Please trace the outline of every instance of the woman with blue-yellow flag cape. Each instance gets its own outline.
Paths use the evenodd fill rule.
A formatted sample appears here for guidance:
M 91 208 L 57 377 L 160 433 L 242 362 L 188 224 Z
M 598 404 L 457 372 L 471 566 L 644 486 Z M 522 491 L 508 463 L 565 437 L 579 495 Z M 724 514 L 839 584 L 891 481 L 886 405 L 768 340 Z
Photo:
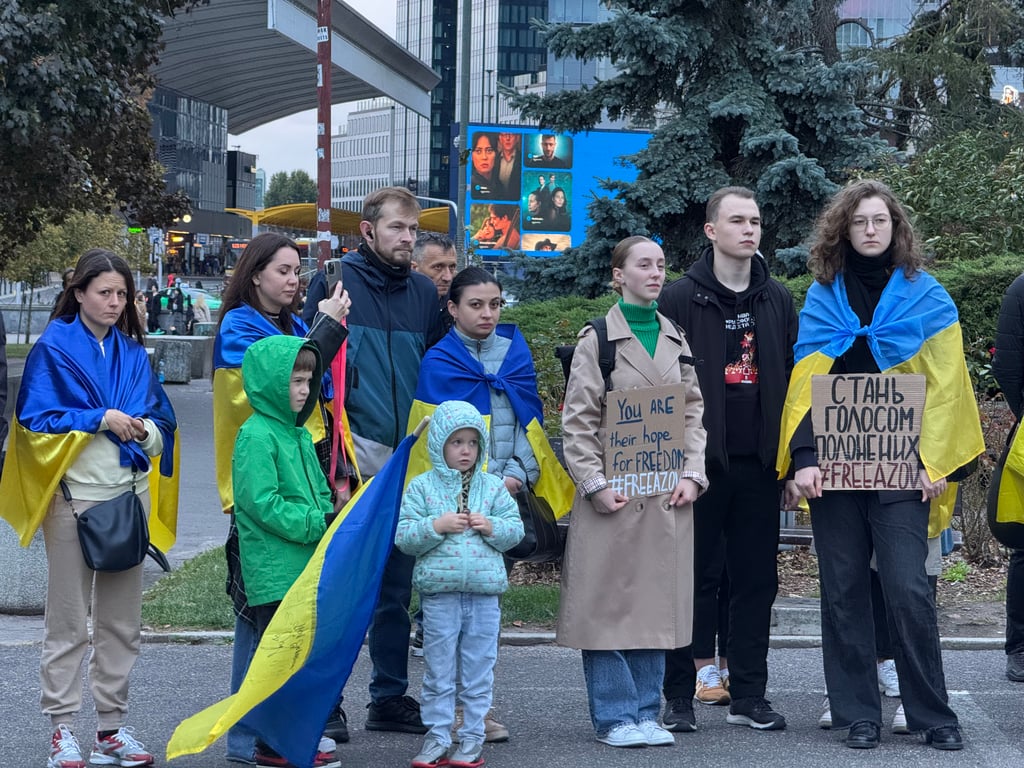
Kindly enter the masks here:
M 338 355 L 349 331 L 341 324 L 351 305 L 348 295 L 339 284 L 333 295 L 319 301 L 317 313 L 309 329 L 295 313 L 301 267 L 298 246 L 291 238 L 275 233 L 264 233 L 252 239 L 243 251 L 224 295 L 214 344 L 213 419 L 216 475 L 223 512 L 233 512 L 232 455 L 238 430 L 253 412 L 242 385 L 242 363 L 247 349 L 258 340 L 277 334 L 304 336 L 317 347 L 326 368 Z M 231 682 L 231 693 L 238 691 L 256 648 L 255 628 L 248 611 L 239 562 L 237 531 L 232 520 L 225 549 L 228 563 L 228 590 L 236 613 Z M 332 378 L 325 375 L 321 388 L 321 400 L 304 426 L 310 431 L 323 465 L 332 463 L 332 415 L 327 402 L 335 392 Z M 228 757 L 251 760 L 255 750 L 255 733 L 241 725 L 229 731 L 227 742 Z M 334 493 L 337 510 L 350 496 L 349 474 L 356 475 L 354 466 L 340 462 L 331 474 L 329 467 L 323 467 Z M 343 413 L 335 414 L 343 439 L 349 439 Z M 355 457 L 350 446 L 346 456 Z
M 957 479 L 984 449 L 976 402 L 965 362 L 957 309 L 938 281 L 922 271 L 923 257 L 906 210 L 883 183 L 868 180 L 852 183 L 835 196 L 819 219 L 808 265 L 815 278 L 801 313 L 794 368 L 784 410 L 778 468 L 784 477 L 793 458 L 795 487 L 809 500 L 821 582 L 823 656 L 833 727 L 851 729 L 845 743 L 852 748 L 871 748 L 879 745 L 881 714 L 871 602 L 870 569 L 874 558 L 890 625 L 895 631 L 896 663 L 908 727 L 937 749 L 963 749 L 957 716 L 949 706 L 942 666 L 933 593 L 926 570 L 930 539 L 948 524 Z M 809 413 L 812 375 L 827 374 L 919 374 L 925 376 L 925 405 L 921 420 L 917 461 L 920 487 L 909 490 L 824 490 Z
M 99 763 L 152 758 L 126 727 L 128 678 L 139 652 L 141 632 L 142 564 L 121 572 L 94 572 L 86 565 L 78 539 L 76 514 L 134 489 L 148 513 L 151 541 L 162 550 L 174 545 L 178 495 L 178 445 L 175 414 L 147 359 L 139 317 L 132 302 L 135 292 L 131 271 L 122 257 L 98 248 L 86 252 L 76 265 L 72 281 L 55 307 L 52 318 L 26 359 L 0 491 L 5 500 L 2 515 L 14 528 L 25 546 L 42 526 L 48 566 L 45 625 L 41 665 L 41 704 L 54 729 L 50 744 L 49 765 L 85 765 L 73 725 L 82 701 L 81 665 L 89 645 L 89 617 L 92 621 L 91 690 L 97 713 L 97 735 L 89 761 Z M 70 501 L 57 488 L 64 481 Z
M 410 430 L 445 400 L 462 400 L 470 403 L 485 416 L 490 435 L 490 454 L 487 458 L 487 472 L 501 476 L 512 495 L 529 483 L 537 494 L 547 500 L 558 518 L 565 515 L 571 507 L 574 487 L 552 450 L 543 430 L 543 414 L 532 357 L 524 338 L 514 325 L 499 324 L 502 302 L 500 284 L 493 275 L 480 267 L 469 267 L 458 273 L 451 284 L 448 307 L 455 324 L 445 337 L 426 352 L 422 362 L 409 423 Z M 430 468 L 423 439 L 415 446 L 410 462 L 408 479 Z

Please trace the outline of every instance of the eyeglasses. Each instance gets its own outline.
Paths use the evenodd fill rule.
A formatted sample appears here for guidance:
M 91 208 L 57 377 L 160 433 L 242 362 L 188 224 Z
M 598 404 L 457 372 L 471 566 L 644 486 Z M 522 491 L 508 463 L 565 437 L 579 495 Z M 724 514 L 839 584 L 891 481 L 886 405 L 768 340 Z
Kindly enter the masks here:
M 865 231 L 869 222 L 870 222 L 875 230 L 881 230 L 889 228 L 892 223 L 892 219 L 888 216 L 881 215 L 870 218 L 858 217 L 851 219 L 850 226 L 851 230 Z

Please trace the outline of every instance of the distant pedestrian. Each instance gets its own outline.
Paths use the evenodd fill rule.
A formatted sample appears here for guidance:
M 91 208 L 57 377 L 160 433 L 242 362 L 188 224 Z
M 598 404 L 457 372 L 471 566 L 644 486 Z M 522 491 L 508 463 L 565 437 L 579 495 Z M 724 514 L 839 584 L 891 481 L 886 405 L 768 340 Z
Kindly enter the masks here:
M 426 439 L 433 469 L 414 478 L 404 494 L 395 545 L 408 555 L 417 557 L 412 579 L 422 598 L 424 663 L 421 714 L 424 725 L 429 729 L 419 754 L 411 760 L 413 768 L 447 765 L 457 768 L 476 768 L 483 765 L 484 723 L 492 702 L 493 670 L 497 655 L 500 620 L 499 595 L 509 587 L 502 553 L 517 544 L 525 533 L 516 502 L 500 478 L 483 470 L 488 452 L 488 431 L 478 410 L 463 401 L 445 401 L 435 409 Z M 459 698 L 463 708 L 463 721 L 458 730 L 460 747 L 449 756 L 455 712 L 457 676 L 463 685 Z

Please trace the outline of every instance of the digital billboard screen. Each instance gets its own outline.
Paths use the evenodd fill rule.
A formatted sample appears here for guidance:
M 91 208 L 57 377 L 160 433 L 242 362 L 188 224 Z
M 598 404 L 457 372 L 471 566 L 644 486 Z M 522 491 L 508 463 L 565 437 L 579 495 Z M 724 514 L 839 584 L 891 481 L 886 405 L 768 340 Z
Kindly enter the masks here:
M 483 258 L 507 257 L 511 251 L 523 251 L 532 256 L 553 256 L 582 242 L 590 223 L 588 206 L 594 195 L 606 194 L 598 185 L 598 179 L 610 178 L 631 181 L 638 174 L 634 166 L 622 164 L 619 158 L 642 150 L 651 138 L 649 133 L 614 131 L 594 131 L 584 134 L 558 134 L 527 126 L 469 124 L 470 161 L 466 165 L 467 187 L 465 222 L 469 243 Z

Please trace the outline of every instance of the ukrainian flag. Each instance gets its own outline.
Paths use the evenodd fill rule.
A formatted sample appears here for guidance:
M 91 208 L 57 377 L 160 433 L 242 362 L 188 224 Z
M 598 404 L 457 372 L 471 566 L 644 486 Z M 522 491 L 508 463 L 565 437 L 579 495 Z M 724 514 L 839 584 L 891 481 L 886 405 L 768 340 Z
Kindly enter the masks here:
M 495 331 L 498 335 L 511 340 L 509 351 L 496 375 L 487 374 L 479 361 L 471 356 L 454 329 L 427 351 L 423 359 L 409 419 L 410 432 L 425 417 L 431 415 L 438 405 L 447 400 L 460 400 L 472 404 L 484 417 L 489 428 L 492 388 L 507 395 L 518 420 L 524 428 L 540 470 L 539 480 L 533 487 L 534 492 L 548 501 L 557 519 L 570 512 L 576 488 L 555 455 L 543 430 L 543 408 L 536 389 L 536 376 L 531 354 L 524 338 L 514 324 L 500 324 Z M 431 468 L 424 436 L 414 448 L 410 460 L 407 481 Z
M 281 330 L 263 315 L 249 305 L 244 304 L 226 313 L 215 341 L 213 385 L 213 422 L 216 476 L 223 512 L 230 513 L 233 508 L 231 461 L 237 432 L 252 412 L 242 384 L 241 367 L 245 352 L 253 343 L 268 336 L 282 334 Z M 328 436 L 320 408 L 315 408 L 305 425 L 316 444 Z M 303 336 L 309 331 L 301 319 L 292 315 L 294 335 Z M 354 450 L 350 444 L 350 434 L 343 412 L 341 424 L 348 449 L 348 457 L 354 457 Z M 325 398 L 330 400 L 333 390 L 330 377 L 326 375 L 321 389 Z M 324 360 L 325 369 L 330 370 L 331 361 Z
M 1013 438 L 1000 474 L 993 478 L 993 484 L 997 484 L 995 495 L 995 519 L 997 523 L 1013 523 L 1024 524 L 1024 439 L 1020 438 L 1024 430 L 1018 428 Z M 993 500 L 990 495 L 990 505 Z
M 156 459 L 160 470 L 149 477 L 151 504 L 149 524 L 151 542 L 164 552 L 174 545 L 176 535 L 179 453 L 176 419 L 169 400 L 155 378 L 145 350 L 114 327 L 104 341 L 104 351 L 77 317 L 54 319 L 30 351 L 25 365 L 0 488 L 0 497 L 5 500 L 0 513 L 13 527 L 22 546 L 28 546 L 43 520 L 62 478 L 88 443 L 94 439 L 109 439 L 120 448 L 121 465 L 148 472 L 152 463 L 135 441 L 123 443 L 109 431 L 99 432 L 102 419 L 110 407 L 131 415 L 149 417 L 161 432 L 164 452 Z
M 812 283 L 801 314 L 798 340 L 794 350 L 796 363 L 791 377 L 782 419 L 777 468 L 781 478 L 787 474 L 790 462 L 790 443 L 799 425 L 810 410 L 812 376 L 829 373 L 836 358 L 848 351 L 857 337 L 864 337 L 881 373 L 925 375 L 926 379 L 926 399 L 920 438 L 921 461 L 932 481 L 944 478 L 985 451 L 976 400 L 965 362 L 957 308 L 945 290 L 929 273 L 918 272 L 908 279 L 901 268 L 895 271 L 884 289 L 870 324 L 864 327 L 849 305 L 843 274 L 838 274 L 831 285 Z M 947 492 L 933 502 L 928 536 L 935 536 L 948 526 L 955 497 L 955 484 L 950 483 Z
M 361 487 L 324 536 L 305 569 L 286 594 L 258 646 L 248 672 L 238 692 L 179 723 L 167 746 L 167 759 L 203 751 L 239 720 L 257 731 L 265 742 L 295 765 L 306 768 L 312 765 L 324 726 L 351 673 L 373 613 L 385 563 L 393 545 L 410 448 L 416 437 L 405 437 L 381 472 Z

